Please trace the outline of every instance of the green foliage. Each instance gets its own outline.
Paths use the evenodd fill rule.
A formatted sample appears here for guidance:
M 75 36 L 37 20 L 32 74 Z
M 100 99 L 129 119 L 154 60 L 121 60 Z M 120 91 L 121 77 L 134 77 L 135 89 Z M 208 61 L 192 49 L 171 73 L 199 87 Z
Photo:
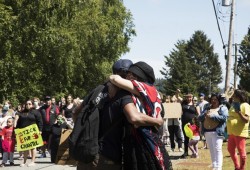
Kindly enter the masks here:
M 17 100 L 22 101 L 33 96 L 37 96 L 42 97 L 43 95 L 70 94 L 81 97 L 98 84 L 104 81 L 111 72 L 111 64 L 122 55 L 129 50 L 128 43 L 135 33 L 131 15 L 119 0 L 102 0 L 80 1 L 56 0 L 43 0 L 39 1 L 21 0 L 2 0 L 0 3 L 0 60 L 0 84 L 2 88 L 0 90 L 0 95 L 4 99 L 16 96 Z
M 161 72 L 166 78 L 165 89 L 167 94 L 173 94 L 178 87 L 184 93 L 193 93 L 202 92 L 208 94 L 210 89 L 209 85 L 211 80 L 211 90 L 216 92 L 218 84 L 222 81 L 222 73 L 220 64 L 218 60 L 218 55 L 212 51 L 214 51 L 213 47 L 210 42 L 202 31 L 196 31 L 188 41 L 178 41 L 173 50 L 169 55 L 170 56 L 165 56 L 165 66 Z
M 250 85 L 249 87 L 250 81 L 250 29 L 249 29 L 248 33 L 244 38 L 241 43 L 240 48 L 240 52 L 241 56 L 238 60 L 238 73 L 240 80 L 240 86 L 244 89 L 248 91 L 250 91 Z

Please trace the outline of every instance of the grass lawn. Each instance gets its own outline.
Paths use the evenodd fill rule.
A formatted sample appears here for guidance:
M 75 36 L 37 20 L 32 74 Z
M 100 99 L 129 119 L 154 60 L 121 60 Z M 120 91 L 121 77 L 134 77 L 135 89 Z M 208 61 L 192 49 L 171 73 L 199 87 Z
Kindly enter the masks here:
M 200 149 L 203 145 L 203 143 L 199 141 L 199 158 L 193 158 L 189 157 L 186 159 L 174 159 L 172 160 L 173 168 L 175 170 L 210 170 L 213 168 L 210 168 L 211 162 L 210 154 L 209 149 Z M 227 150 L 227 142 L 224 142 L 223 145 L 223 170 L 232 170 L 234 169 L 234 165 Z M 249 139 L 248 137 L 246 146 L 247 158 L 247 165 L 246 170 L 249 170 L 250 168 L 250 137 Z M 191 152 L 192 151 L 189 151 L 189 155 Z

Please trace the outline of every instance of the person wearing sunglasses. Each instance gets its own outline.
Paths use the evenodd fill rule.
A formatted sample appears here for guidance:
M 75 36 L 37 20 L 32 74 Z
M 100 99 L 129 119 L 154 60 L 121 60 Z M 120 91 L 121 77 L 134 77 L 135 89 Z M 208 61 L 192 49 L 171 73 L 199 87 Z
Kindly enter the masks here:
M 33 124 L 37 124 L 38 128 L 41 133 L 43 125 L 43 124 L 40 112 L 34 109 L 33 105 L 32 100 L 27 100 L 25 106 L 24 110 L 18 115 L 17 120 L 18 118 L 16 128 L 24 128 Z M 29 155 L 29 150 L 24 151 L 24 156 L 23 163 L 19 165 L 22 167 L 26 165 L 29 166 L 35 166 L 36 150 L 36 148 L 32 148 L 34 149 L 31 149 L 31 161 L 29 164 L 25 164 L 27 163 L 28 153 Z

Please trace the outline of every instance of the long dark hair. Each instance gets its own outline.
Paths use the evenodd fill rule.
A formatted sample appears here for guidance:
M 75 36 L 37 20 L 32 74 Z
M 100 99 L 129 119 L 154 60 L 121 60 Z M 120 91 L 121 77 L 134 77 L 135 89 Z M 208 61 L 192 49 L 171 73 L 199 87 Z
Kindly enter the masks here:
M 209 102 L 211 105 L 211 101 L 213 97 L 217 97 L 215 98 L 219 101 L 219 105 L 223 104 L 222 103 L 221 98 L 221 94 L 217 93 L 212 93 L 210 99 L 209 97 Z
M 192 120 L 192 123 L 190 124 L 197 125 L 195 126 L 200 127 L 200 121 L 199 123 L 198 119 L 196 115 Z
M 34 109 L 33 107 L 29 109 L 26 108 L 27 104 L 28 101 L 29 101 L 33 104 L 32 100 L 30 99 L 26 101 L 25 103 L 25 107 L 22 111 L 22 113 L 27 113 Z
M 247 103 L 249 102 L 248 96 L 246 91 L 237 89 L 234 91 L 234 94 L 238 99 L 239 97 L 240 103 L 248 102 Z

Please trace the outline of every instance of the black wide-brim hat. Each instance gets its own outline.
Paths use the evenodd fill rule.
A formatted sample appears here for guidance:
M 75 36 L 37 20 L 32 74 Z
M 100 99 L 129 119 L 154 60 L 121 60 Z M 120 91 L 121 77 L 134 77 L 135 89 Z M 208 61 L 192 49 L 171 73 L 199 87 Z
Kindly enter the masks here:
M 146 82 L 151 83 L 149 84 L 153 84 L 155 81 L 155 77 L 153 68 L 146 63 L 142 61 L 136 63 L 131 65 L 128 71 L 131 72 Z

